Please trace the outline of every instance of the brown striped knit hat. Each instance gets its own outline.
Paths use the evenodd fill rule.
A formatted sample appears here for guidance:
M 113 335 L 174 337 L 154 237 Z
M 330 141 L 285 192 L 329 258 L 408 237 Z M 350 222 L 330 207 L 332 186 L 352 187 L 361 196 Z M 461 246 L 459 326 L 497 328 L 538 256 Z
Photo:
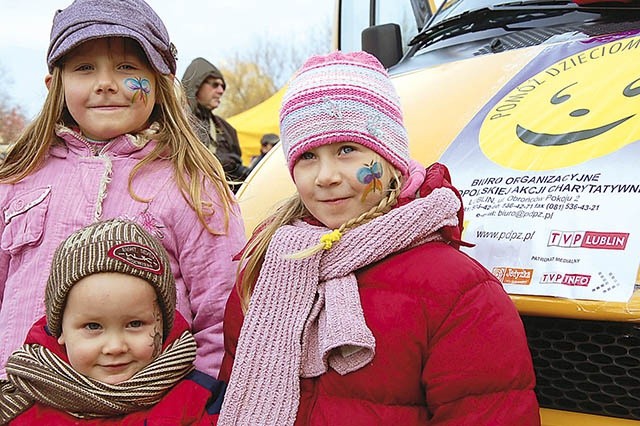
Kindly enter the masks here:
M 117 272 L 141 278 L 150 283 L 155 289 L 163 315 L 164 339 L 168 336 L 173 326 L 176 303 L 176 288 L 167 253 L 158 240 L 134 222 L 116 219 L 94 223 L 75 232 L 62 242 L 55 251 L 46 290 L 45 301 L 47 324 L 52 334 L 59 338 L 62 330 L 62 315 L 64 311 L 68 294 L 73 285 L 81 279 L 92 274 L 106 272 Z

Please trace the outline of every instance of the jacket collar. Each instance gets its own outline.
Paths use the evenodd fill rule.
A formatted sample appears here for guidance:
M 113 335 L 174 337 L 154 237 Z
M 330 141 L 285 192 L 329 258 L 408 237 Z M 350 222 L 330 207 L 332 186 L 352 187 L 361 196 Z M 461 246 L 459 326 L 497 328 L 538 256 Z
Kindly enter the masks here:
M 156 142 L 151 138 L 157 131 L 159 127 L 158 123 L 153 123 L 150 127 L 135 135 L 129 134 L 120 135 L 113 139 L 102 149 L 102 153 L 109 153 L 115 156 L 126 156 L 138 159 L 142 158 L 154 148 Z M 81 156 L 91 156 L 96 154 L 92 146 L 80 132 L 78 128 L 72 127 L 67 127 L 60 124 L 56 126 L 56 134 L 65 143 L 52 145 L 50 152 L 52 155 L 61 158 L 66 158 L 70 153 Z

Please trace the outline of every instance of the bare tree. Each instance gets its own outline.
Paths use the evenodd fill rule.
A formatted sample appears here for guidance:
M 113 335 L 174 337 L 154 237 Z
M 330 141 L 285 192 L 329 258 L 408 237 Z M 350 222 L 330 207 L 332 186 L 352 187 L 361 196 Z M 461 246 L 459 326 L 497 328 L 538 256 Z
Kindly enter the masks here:
M 221 68 L 227 83 L 227 88 L 221 106 L 217 109 L 217 113 L 224 117 L 229 117 L 250 108 L 267 99 L 283 86 L 308 57 L 314 54 L 325 53 L 329 52 L 331 48 L 331 28 L 329 23 L 316 28 L 310 28 L 305 38 L 296 38 L 293 43 L 290 39 L 275 39 L 264 36 L 258 37 L 251 47 L 238 53 L 231 59 L 223 60 Z
M 20 108 L 15 106 L 13 107 L 7 107 L 2 103 L 0 103 L 0 144 L 8 144 L 14 141 L 16 137 L 24 128 L 26 124 L 26 120 L 24 115 Z
M 6 93 L 5 88 L 9 83 L 4 68 L 0 65 L 0 158 L 3 157 L 9 144 L 14 141 L 16 137 L 24 128 L 26 124 L 26 118 L 21 108 L 13 103 L 10 98 Z
M 221 71 L 225 77 L 227 88 L 224 96 L 224 100 L 216 112 L 224 117 L 229 117 L 248 109 L 258 104 L 273 94 L 277 90 L 270 75 L 266 74 L 263 69 L 253 62 L 244 62 L 238 59 L 233 64 L 233 68 L 221 67 Z

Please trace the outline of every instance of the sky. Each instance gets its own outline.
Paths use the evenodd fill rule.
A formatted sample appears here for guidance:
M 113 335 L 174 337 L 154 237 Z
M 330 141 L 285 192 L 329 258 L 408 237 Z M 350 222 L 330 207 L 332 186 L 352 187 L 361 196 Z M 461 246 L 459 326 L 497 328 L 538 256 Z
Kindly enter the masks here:
M 276 41 L 303 39 L 302 35 L 311 29 L 331 24 L 334 7 L 334 0 L 146 0 L 163 20 L 172 41 L 178 49 L 178 65 L 177 74 L 179 78 L 193 58 L 201 56 L 218 65 L 225 62 L 225 58 L 232 59 L 238 50 L 245 49 L 261 37 Z M 8 96 L 11 105 L 20 105 L 28 118 L 35 116 L 42 106 L 46 93 L 44 78 L 47 73 L 46 57 L 52 20 L 55 10 L 64 8 L 71 4 L 72 0 L 0 0 L 0 86 L 0 92 Z

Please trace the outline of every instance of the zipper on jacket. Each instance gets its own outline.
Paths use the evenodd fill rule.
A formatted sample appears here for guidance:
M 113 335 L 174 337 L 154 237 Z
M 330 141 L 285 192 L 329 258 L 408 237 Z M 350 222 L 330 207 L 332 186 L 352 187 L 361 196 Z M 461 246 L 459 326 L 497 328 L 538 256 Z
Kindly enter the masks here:
M 94 157 L 104 153 L 107 147 L 112 143 L 114 139 L 109 140 L 99 151 L 96 151 L 95 146 L 83 135 L 79 133 L 76 133 L 77 139 L 81 141 L 84 145 L 88 147 Z

